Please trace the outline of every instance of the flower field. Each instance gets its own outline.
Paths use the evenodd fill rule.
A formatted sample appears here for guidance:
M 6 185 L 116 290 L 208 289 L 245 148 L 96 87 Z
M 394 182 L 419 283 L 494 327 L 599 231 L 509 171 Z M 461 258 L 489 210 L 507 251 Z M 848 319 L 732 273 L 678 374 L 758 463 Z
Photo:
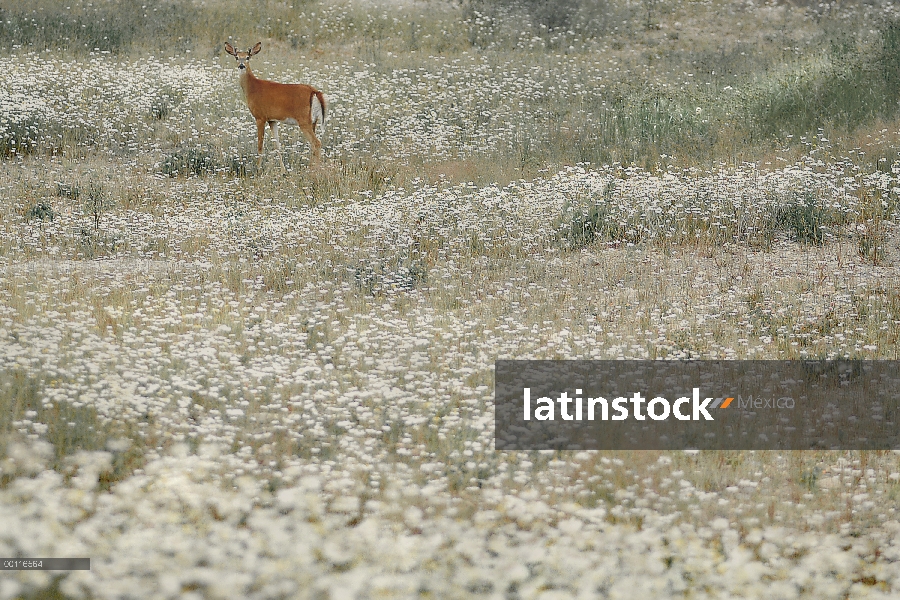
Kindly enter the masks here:
M 233 61 L 220 51 L 85 53 L 19 48 L 7 56 L 0 82 L 0 557 L 91 557 L 91 571 L 3 573 L 0 598 L 892 598 L 900 592 L 900 455 L 890 452 L 496 452 L 493 447 L 493 370 L 496 359 L 703 359 L 900 358 L 900 265 L 898 121 L 885 121 L 837 139 L 827 129 L 759 149 L 760 159 L 701 160 L 700 154 L 724 149 L 721 138 L 693 154 L 656 153 L 651 162 L 625 159 L 699 137 L 763 86 L 723 81 L 708 85 L 674 68 L 655 85 L 676 91 L 672 103 L 647 116 L 643 101 L 621 99 L 649 70 L 626 51 L 603 53 L 574 33 L 555 38 L 516 34 L 507 48 L 429 50 L 427 35 L 451 24 L 398 24 L 381 5 L 368 21 L 329 4 L 320 16 L 338 29 L 383 24 L 384 45 L 335 46 L 307 61 L 273 32 L 251 65 L 259 77 L 312 83 L 329 99 L 322 166 L 312 167 L 297 128 L 282 128 L 287 174 L 280 173 L 271 143 L 262 169 L 256 167 L 254 125 L 241 97 Z M 621 151 L 603 144 L 625 138 L 656 141 Z

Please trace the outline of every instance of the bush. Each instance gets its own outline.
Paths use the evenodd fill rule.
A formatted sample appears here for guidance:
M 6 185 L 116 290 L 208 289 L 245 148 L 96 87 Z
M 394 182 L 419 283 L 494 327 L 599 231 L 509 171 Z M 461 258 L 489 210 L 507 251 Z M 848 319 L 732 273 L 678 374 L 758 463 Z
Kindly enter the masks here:
M 191 148 L 187 150 L 176 150 L 168 154 L 164 159 L 161 166 L 161 172 L 172 177 L 179 175 L 187 175 L 191 174 L 201 176 L 217 171 L 217 165 L 213 155 L 210 151 L 200 148 Z
M 247 177 L 253 175 L 256 171 L 257 159 L 255 155 L 244 153 L 231 157 L 223 156 L 218 152 L 202 147 L 187 148 L 180 148 L 170 151 L 157 166 L 162 173 L 171 177 L 182 176 L 204 176 L 215 173 L 226 173 L 239 177 Z
M 25 214 L 25 218 L 29 220 L 38 220 L 43 221 L 48 220 L 52 221 L 55 217 L 55 213 L 49 203 L 42 201 L 37 203 L 28 209 Z
M 91 181 L 88 187 L 84 204 L 84 212 L 92 218 L 95 230 L 99 230 L 100 222 L 103 214 L 114 207 L 114 202 L 103 188 L 101 184 Z
M 588 246 L 596 240 L 608 236 L 612 229 L 608 223 L 608 212 L 602 207 L 598 205 L 593 205 L 570 214 L 568 218 L 563 220 L 557 230 L 561 241 L 567 249 L 574 250 Z
M 822 245 L 825 241 L 827 227 L 838 224 L 839 220 L 833 213 L 825 208 L 821 200 L 810 194 L 795 197 L 790 203 L 775 208 L 773 223 L 774 228 L 790 232 L 796 241 L 816 245 Z

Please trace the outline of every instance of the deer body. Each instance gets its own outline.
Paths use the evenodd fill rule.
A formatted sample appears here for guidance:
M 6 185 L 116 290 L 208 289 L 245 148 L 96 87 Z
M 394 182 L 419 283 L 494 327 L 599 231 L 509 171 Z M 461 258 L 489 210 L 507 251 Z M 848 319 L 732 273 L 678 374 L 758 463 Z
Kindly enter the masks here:
M 283 169 L 284 165 L 278 133 L 278 124 L 283 122 L 297 124 L 309 142 L 314 159 L 319 159 L 321 155 L 321 142 L 316 135 L 316 127 L 320 124 L 324 127 L 326 103 L 323 94 L 312 86 L 301 84 L 284 84 L 256 78 L 246 62 L 262 48 L 259 42 L 247 52 L 238 52 L 227 42 L 224 49 L 238 60 L 238 67 L 242 71 L 239 80 L 248 107 L 257 124 L 258 152 L 258 164 L 262 162 L 266 123 L 270 127 Z

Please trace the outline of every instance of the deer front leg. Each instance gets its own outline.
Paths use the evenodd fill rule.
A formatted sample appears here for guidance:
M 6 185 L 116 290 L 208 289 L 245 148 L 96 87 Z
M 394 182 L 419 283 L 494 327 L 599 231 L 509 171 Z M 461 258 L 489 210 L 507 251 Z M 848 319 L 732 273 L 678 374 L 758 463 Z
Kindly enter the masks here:
M 266 121 L 264 120 L 257 119 L 256 123 L 257 123 L 258 152 L 258 167 L 261 168 L 263 155 L 264 143 Z

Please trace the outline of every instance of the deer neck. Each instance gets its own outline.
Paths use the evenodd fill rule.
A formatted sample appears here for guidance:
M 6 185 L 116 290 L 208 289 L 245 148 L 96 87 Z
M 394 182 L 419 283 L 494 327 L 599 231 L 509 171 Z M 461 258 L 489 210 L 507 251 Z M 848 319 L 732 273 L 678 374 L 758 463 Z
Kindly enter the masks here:
M 250 69 L 249 65 L 246 65 L 246 68 L 242 70 L 239 79 L 240 85 L 246 97 L 250 89 L 253 85 L 258 79 L 255 77 Z

